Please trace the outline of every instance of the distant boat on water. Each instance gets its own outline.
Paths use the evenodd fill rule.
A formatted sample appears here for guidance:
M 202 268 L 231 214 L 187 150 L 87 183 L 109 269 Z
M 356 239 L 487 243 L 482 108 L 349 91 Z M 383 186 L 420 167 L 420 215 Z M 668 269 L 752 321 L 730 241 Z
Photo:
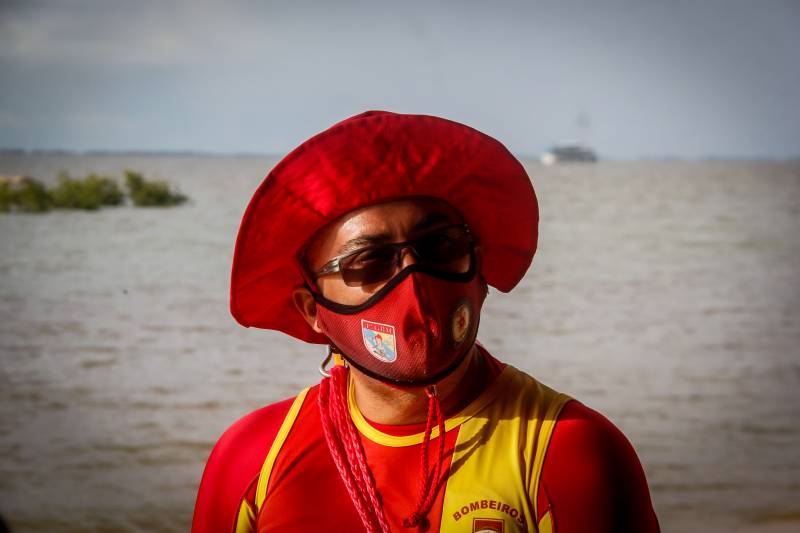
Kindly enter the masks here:
M 554 146 L 550 151 L 543 154 L 540 158 L 541 162 L 545 165 L 552 165 L 558 163 L 572 162 L 591 163 L 596 162 L 598 158 L 595 152 L 588 146 L 580 144 L 566 144 Z

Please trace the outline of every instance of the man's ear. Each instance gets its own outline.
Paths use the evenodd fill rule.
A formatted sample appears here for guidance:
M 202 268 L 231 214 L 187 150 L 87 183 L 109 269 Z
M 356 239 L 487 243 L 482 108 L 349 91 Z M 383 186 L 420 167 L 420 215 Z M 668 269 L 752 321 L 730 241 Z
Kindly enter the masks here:
M 319 333 L 323 333 L 318 324 L 316 302 L 313 296 L 307 287 L 303 286 L 297 286 L 293 291 L 292 296 L 293 302 L 297 309 L 313 330 Z

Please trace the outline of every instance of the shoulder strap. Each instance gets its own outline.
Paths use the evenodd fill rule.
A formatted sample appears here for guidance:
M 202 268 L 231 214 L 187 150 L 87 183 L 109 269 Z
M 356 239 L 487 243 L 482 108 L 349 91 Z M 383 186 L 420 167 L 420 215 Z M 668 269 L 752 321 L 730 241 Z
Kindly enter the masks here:
M 533 462 L 533 468 L 531 477 L 532 481 L 532 489 L 530 493 L 534 510 L 534 516 L 538 517 L 538 499 L 540 480 L 545 457 L 558 417 L 565 404 L 573 399 L 562 393 L 555 393 L 547 405 L 546 413 L 541 423 L 537 440 Z
M 306 388 L 297 396 L 289 410 L 272 444 L 261 469 L 257 485 L 255 501 L 257 513 L 259 512 L 266 497 L 269 480 L 275 461 L 298 415 L 310 388 Z

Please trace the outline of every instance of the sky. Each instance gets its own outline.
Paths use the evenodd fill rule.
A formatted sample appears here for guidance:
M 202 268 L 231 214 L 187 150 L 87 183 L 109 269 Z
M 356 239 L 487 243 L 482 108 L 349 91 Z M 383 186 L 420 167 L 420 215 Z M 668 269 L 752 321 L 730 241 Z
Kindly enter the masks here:
M 621 158 L 682 157 L 788 158 L 800 155 L 800 0 L 683 0 L 423 1 L 144 1 L 0 1 L 0 148 L 91 150 L 183 151 L 282 154 L 336 121 L 369 109 L 438 115 L 469 124 L 497 138 L 518 155 L 537 155 L 555 143 L 584 142 L 594 147 L 602 157 Z

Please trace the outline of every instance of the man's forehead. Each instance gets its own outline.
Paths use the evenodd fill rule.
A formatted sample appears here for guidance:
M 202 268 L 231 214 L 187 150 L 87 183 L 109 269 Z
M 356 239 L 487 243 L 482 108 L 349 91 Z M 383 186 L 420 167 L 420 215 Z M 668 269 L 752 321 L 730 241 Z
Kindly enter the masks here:
M 310 263 L 314 263 L 315 256 L 346 253 L 345 249 L 358 246 L 361 240 L 365 244 L 376 241 L 393 239 L 397 233 L 409 233 L 419 231 L 442 224 L 463 221 L 461 214 L 449 204 L 443 200 L 427 197 L 416 197 L 381 203 L 356 209 L 343 215 L 317 232 L 309 241 L 306 256 Z
M 390 204 L 380 206 L 372 206 L 343 220 L 340 226 L 333 228 L 329 237 L 340 239 L 350 239 L 354 237 L 377 235 L 384 232 L 424 230 L 429 227 L 442 223 L 461 220 L 456 211 L 445 205 L 423 204 L 406 205 L 402 206 Z

